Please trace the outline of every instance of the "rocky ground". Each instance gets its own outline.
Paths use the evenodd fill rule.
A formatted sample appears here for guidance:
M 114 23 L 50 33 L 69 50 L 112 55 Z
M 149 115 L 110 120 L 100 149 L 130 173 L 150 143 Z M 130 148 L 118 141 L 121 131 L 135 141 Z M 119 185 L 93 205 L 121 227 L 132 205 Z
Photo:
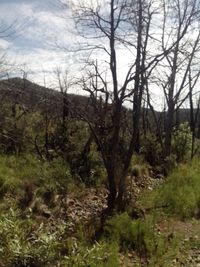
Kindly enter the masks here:
M 92 188 L 88 189 L 84 189 L 82 195 L 75 197 L 69 195 L 64 201 L 66 203 L 62 213 L 66 212 L 68 218 L 71 223 L 71 230 L 73 230 L 73 227 L 79 223 L 86 224 L 90 222 L 91 220 L 94 221 L 98 220 L 102 212 L 107 206 L 107 197 L 108 193 L 107 189 L 103 188 L 99 188 L 95 189 Z M 129 177 L 128 180 L 129 185 L 128 186 L 128 196 L 133 202 L 136 201 L 140 194 L 146 190 L 152 190 L 156 187 L 162 182 L 162 178 L 153 178 L 146 176 L 139 180 Z M 134 200 L 133 198 L 134 195 Z
M 48 207 L 48 205 L 42 205 L 40 213 L 44 215 L 49 219 L 55 222 L 55 218 L 56 216 L 69 221 L 69 234 L 73 234 L 78 226 L 91 227 L 91 229 L 87 228 L 87 232 L 92 232 L 100 221 L 100 216 L 102 212 L 106 207 L 106 202 L 108 191 L 102 187 L 100 188 L 85 188 L 76 194 L 69 194 L 64 197 L 56 196 L 54 200 L 54 204 L 59 203 L 59 211 L 53 213 Z M 186 267 L 200 267 L 200 223 L 196 220 L 188 222 L 184 222 L 174 219 L 170 221 L 163 221 L 158 225 L 158 229 L 160 232 L 177 233 L 183 237 L 180 246 L 180 254 L 174 259 L 169 267 L 177 267 L 181 266 Z M 129 198 L 131 198 L 134 203 L 142 193 L 148 190 L 152 190 L 160 185 L 163 181 L 163 177 L 150 177 L 145 175 L 139 179 L 132 177 L 128 177 L 128 186 Z M 148 266 L 148 263 L 142 262 L 136 255 L 134 251 L 120 256 L 121 267 Z

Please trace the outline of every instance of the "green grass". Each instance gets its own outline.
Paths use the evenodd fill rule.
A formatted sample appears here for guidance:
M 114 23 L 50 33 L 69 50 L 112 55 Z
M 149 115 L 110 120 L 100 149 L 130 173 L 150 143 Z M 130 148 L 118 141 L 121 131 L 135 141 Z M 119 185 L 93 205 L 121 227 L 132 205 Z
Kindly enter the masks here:
M 163 207 L 163 210 L 169 215 L 174 215 L 182 219 L 185 219 L 193 217 L 198 217 L 200 214 L 200 167 L 198 159 L 194 159 L 193 162 L 185 164 L 179 165 L 169 176 L 161 187 L 157 190 L 149 193 L 141 199 L 141 203 L 147 208 L 154 208 Z
M 139 257 L 148 262 L 148 266 L 166 266 L 163 264 L 171 262 L 176 255 L 179 249 L 179 237 L 173 233 L 172 238 L 169 239 L 168 234 L 161 234 L 157 232 L 156 225 L 156 218 L 152 215 L 144 219 L 139 219 L 135 220 L 131 219 L 127 213 L 123 213 L 114 216 L 108 220 L 104 230 L 105 230 L 105 235 L 106 240 L 117 243 L 120 249 L 124 254 L 128 251 L 135 251 Z
M 0 266 L 11 267 L 15 266 L 24 267 L 56 266 L 77 267 L 83 267 L 87 266 L 94 267 L 102 267 L 119 266 L 118 257 L 118 247 L 115 243 L 97 242 L 92 245 L 83 240 L 78 240 L 75 238 L 70 238 L 67 234 L 68 223 L 63 220 L 52 226 L 48 224 L 40 223 L 40 224 L 28 217 L 22 219 L 20 210 L 16 208 L 12 208 L 0 214 Z
M 81 240 L 70 238 L 67 233 L 68 225 L 68 221 L 60 219 L 54 221 L 53 225 L 44 219 L 41 220 L 37 212 L 29 208 L 31 202 L 37 201 L 39 206 L 45 203 L 45 198 L 51 194 L 67 194 L 68 188 L 72 188 L 76 183 L 71 174 L 68 166 L 62 159 L 58 158 L 50 162 L 40 161 L 35 157 L 30 155 L 20 156 L 8 156 L 0 155 L 0 190 L 1 196 L 0 207 L 1 211 L 0 216 L 0 266 L 4 267 L 9 267 L 18 266 L 22 267 L 57 266 L 75 267 L 96 266 L 102 267 L 119 266 L 118 255 L 118 247 L 115 243 L 98 242 L 91 244 L 86 237 Z M 54 208 L 50 207 L 53 214 Z
M 2 198 L 0 204 L 1 211 L 0 216 L 0 266 L 19 266 L 26 267 L 31 266 L 35 267 L 40 266 L 59 266 L 82 267 L 86 266 L 95 267 L 95 266 L 102 267 L 119 266 L 119 252 L 125 255 L 134 250 L 138 257 L 145 259 L 149 266 L 170 266 L 171 261 L 175 258 L 179 250 L 180 238 L 177 234 L 169 232 L 157 232 L 157 225 L 162 213 L 166 216 L 177 216 L 178 218 L 185 219 L 193 217 L 198 217 L 200 213 L 200 167 L 197 159 L 190 163 L 178 166 L 169 176 L 159 189 L 151 192 L 142 197 L 141 204 L 145 208 L 150 208 L 144 218 L 140 218 L 136 220 L 132 219 L 128 213 L 117 214 L 107 220 L 104 230 L 102 238 L 99 242 L 93 242 L 88 238 L 89 232 L 81 238 L 73 238 L 67 235 L 68 222 L 63 220 L 54 221 L 54 225 L 36 220 L 37 214 L 36 212 L 33 217 L 33 212 L 23 212 L 19 203 L 24 203 L 20 199 L 25 201 L 28 194 L 42 203 L 49 194 L 59 194 L 65 192 L 74 181 L 67 164 L 59 158 L 49 162 L 44 162 L 40 161 L 35 157 L 29 155 L 20 157 L 12 156 L 0 156 L 0 191 Z M 199 242 L 194 239 L 194 246 L 199 248 Z M 49 207 L 53 213 L 53 208 Z
M 0 156 L 0 193 L 2 197 L 5 193 L 20 194 L 20 192 L 24 190 L 24 185 L 30 183 L 38 187 L 40 192 L 47 191 L 54 191 L 55 193 L 61 191 L 69 185 L 72 181 L 72 177 L 68 165 L 62 160 L 58 158 L 53 161 L 49 162 L 43 162 L 39 160 L 35 157 L 30 155 L 24 156 Z
M 169 212 L 178 216 L 182 218 L 189 218 L 194 216 L 198 216 L 200 209 L 200 167 L 198 161 L 194 160 L 191 164 L 181 165 L 170 175 L 166 183 L 163 187 L 160 192 L 160 204 L 168 206 L 168 210 Z

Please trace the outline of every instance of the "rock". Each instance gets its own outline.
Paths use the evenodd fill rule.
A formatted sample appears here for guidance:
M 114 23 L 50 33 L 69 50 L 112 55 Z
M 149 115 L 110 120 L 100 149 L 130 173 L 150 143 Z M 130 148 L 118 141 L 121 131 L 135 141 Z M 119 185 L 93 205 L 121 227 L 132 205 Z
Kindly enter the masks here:
M 161 174 L 157 174 L 155 178 L 158 179 L 164 179 L 164 176 Z
M 177 263 L 177 259 L 174 259 L 172 262 L 172 264 L 176 264 Z
M 49 218 L 51 215 L 51 213 L 47 206 L 48 205 L 42 204 L 38 207 L 38 213 L 43 216 L 47 218 Z
M 72 199 L 67 198 L 66 202 L 67 206 L 71 206 L 75 205 L 75 201 Z

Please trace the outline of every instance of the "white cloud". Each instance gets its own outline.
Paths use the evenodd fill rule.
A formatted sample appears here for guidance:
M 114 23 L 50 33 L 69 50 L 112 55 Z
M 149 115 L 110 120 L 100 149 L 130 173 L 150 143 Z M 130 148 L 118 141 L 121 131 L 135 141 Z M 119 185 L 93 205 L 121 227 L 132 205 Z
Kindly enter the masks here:
M 11 44 L 11 43 L 6 40 L 2 39 L 0 39 L 0 51 L 8 49 Z
M 30 18 L 33 16 L 33 9 L 31 3 L 27 4 L 23 3 L 22 4 L 12 3 L 9 4 L 9 0 L 8 3 L 0 4 L 1 8 L 0 16 L 0 20 L 4 22 L 5 24 L 9 25 L 13 23 L 14 22 L 20 23 L 25 22 Z

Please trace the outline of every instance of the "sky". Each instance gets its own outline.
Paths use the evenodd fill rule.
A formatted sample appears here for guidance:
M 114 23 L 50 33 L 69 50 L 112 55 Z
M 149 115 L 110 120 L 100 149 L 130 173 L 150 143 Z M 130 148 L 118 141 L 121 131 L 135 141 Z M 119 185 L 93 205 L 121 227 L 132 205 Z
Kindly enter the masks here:
M 77 42 L 81 43 L 83 39 L 75 33 L 74 23 L 70 16 L 70 12 L 67 6 L 62 6 L 58 0 L 0 0 L 0 54 L 6 54 L 7 67 L 11 76 L 21 76 L 24 70 L 27 74 L 27 78 L 32 81 L 52 88 L 56 88 L 56 77 L 54 73 L 56 68 L 67 69 L 73 74 L 80 73 L 79 68 L 81 59 L 80 54 L 69 52 Z M 118 52 L 119 57 L 118 66 L 121 66 L 120 74 L 123 81 L 127 73 L 128 62 L 134 57 L 130 54 L 122 50 Z M 153 92 L 153 98 L 156 102 L 161 103 L 161 97 L 157 87 Z M 5 34 L 2 30 L 7 28 L 9 27 Z M 73 93 L 84 93 L 77 90 Z M 102 56 L 101 61 L 107 61 Z
M 8 65 L 15 66 L 11 72 L 13 76 L 20 75 L 24 69 L 28 74 L 28 78 L 41 84 L 44 83 L 44 75 L 46 83 L 52 83 L 52 72 L 58 67 L 60 68 L 71 67 L 75 59 L 73 53 L 67 53 L 65 50 L 69 49 L 71 45 L 75 40 L 75 36 L 73 32 L 73 23 L 69 15 L 67 8 L 61 7 L 56 0 L 0 0 L 0 30 L 10 27 L 6 33 L 7 37 L 4 33 L 0 33 L 0 52 L 6 54 Z M 64 49 L 60 49 L 57 45 L 58 43 L 62 45 Z
M 71 19 L 70 12 L 67 6 L 62 6 L 58 0 L 0 0 L 0 29 L 12 26 L 8 32 L 12 32 L 10 36 L 5 38 L 0 34 L 0 51 L 6 51 L 11 64 L 15 63 L 16 65 L 25 66 L 26 64 L 26 70 L 31 69 L 33 73 L 34 79 L 39 79 L 39 74 L 43 75 L 44 71 L 47 73 L 51 73 L 53 68 L 60 66 L 71 68 L 74 62 L 77 64 L 80 59 L 80 54 L 67 52 L 73 50 L 77 43 L 85 42 L 85 40 L 75 32 L 75 28 L 73 20 Z M 123 53 L 125 51 L 119 51 L 119 65 L 127 64 L 127 60 L 131 56 Z
M 50 87 L 54 87 L 56 78 L 53 73 L 56 68 L 67 69 L 72 73 L 80 73 L 79 68 L 83 66 L 81 62 L 83 54 L 70 52 L 78 43 L 86 42 L 82 38 L 75 33 L 75 26 L 73 21 L 71 18 L 69 9 L 66 4 L 64 7 L 58 0 L 0 0 L 0 53 L 6 53 L 6 57 L 9 65 L 12 66 L 12 70 L 9 72 L 11 76 L 21 76 L 24 70 L 28 73 L 27 78 L 37 83 Z M 131 56 L 123 51 L 119 51 L 119 57 L 118 66 L 120 65 L 122 70 L 118 72 L 124 76 L 123 81 L 127 73 L 124 68 Z M 12 33 L 8 37 L 1 33 L 1 29 L 11 26 L 7 33 Z M 101 62 L 106 61 L 105 57 L 101 56 Z

